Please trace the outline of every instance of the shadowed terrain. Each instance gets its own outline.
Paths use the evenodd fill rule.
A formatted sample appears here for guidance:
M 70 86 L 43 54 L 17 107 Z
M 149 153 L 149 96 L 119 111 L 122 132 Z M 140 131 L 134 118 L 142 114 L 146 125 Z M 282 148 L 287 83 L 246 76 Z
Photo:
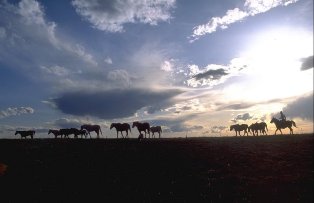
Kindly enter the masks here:
M 0 140 L 0 163 L 7 165 L 7 170 L 0 178 L 1 200 L 9 200 L 13 203 L 18 199 L 35 202 L 62 202 L 80 200 L 143 202 L 285 202 L 313 202 L 313 135 L 284 135 L 282 136 L 236 137 L 207 138 L 145 139 L 140 142 L 136 139 L 82 139 L 51 139 L 17 140 Z

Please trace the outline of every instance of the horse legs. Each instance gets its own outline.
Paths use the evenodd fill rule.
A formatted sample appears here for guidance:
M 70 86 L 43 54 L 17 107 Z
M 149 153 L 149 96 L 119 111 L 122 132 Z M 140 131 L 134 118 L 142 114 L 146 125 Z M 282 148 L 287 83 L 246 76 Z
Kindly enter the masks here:
M 290 130 L 290 134 L 294 135 L 293 134 L 293 130 L 290 126 L 289 128 Z
M 158 132 L 159 136 L 160 139 L 161 134 L 162 133 Z

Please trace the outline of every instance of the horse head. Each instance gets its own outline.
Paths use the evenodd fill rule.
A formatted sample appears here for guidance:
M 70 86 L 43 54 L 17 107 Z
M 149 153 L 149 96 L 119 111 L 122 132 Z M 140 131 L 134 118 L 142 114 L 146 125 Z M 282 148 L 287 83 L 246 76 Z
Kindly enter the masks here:
M 20 132 L 16 131 L 15 134 L 16 135 Z
M 51 129 L 50 129 L 49 128 L 48 135 L 53 132 L 52 131 Z
M 133 122 L 132 127 L 133 129 L 136 125 L 137 127 L 139 123 L 138 121 L 134 121 L 136 122 Z
M 111 123 L 110 128 L 110 130 L 117 125 L 115 124 L 117 123 Z
M 277 119 L 273 117 L 272 118 L 270 122 L 271 123 L 273 123 L 277 121 Z
M 230 127 L 230 131 L 232 131 L 234 129 L 234 125 L 231 125 Z

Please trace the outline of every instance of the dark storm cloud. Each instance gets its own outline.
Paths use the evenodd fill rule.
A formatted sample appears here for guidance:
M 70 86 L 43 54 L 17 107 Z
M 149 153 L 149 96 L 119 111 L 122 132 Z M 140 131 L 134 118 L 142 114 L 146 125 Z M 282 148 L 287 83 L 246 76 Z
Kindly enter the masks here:
M 308 56 L 310 57 L 304 58 L 302 59 L 302 63 L 301 68 L 302 72 L 303 70 L 307 70 L 313 68 L 313 56 Z
M 310 95 L 299 98 L 296 100 L 288 104 L 283 110 L 284 114 L 289 118 L 294 118 L 298 117 L 303 119 L 313 121 L 313 94 L 310 94 Z
M 215 80 L 219 79 L 223 76 L 228 75 L 228 73 L 226 73 L 224 69 L 219 69 L 215 70 L 209 70 L 205 72 L 194 75 L 193 78 L 197 79 L 195 80 L 206 79 L 211 79 Z
M 64 113 L 74 115 L 83 116 L 88 115 L 93 116 L 104 119 L 108 119 L 121 118 L 128 117 L 134 115 L 136 111 L 144 107 L 157 105 L 161 103 L 169 101 L 173 97 L 183 92 L 182 91 L 175 89 L 159 91 L 146 90 L 142 89 L 117 89 L 113 90 L 92 92 L 75 92 L 67 93 L 56 99 L 54 101 L 57 107 Z

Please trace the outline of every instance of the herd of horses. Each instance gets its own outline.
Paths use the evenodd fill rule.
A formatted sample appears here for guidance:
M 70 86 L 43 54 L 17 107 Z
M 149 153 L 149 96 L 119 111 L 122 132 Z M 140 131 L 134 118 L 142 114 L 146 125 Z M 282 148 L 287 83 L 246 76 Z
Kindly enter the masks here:
M 253 136 L 258 136 L 260 132 L 260 134 L 267 135 L 268 127 L 267 129 L 267 125 L 265 122 L 257 123 L 258 122 L 254 123 L 249 126 L 246 124 L 239 124 L 231 125 L 230 127 L 230 131 L 234 130 L 236 132 L 236 136 L 237 136 L 239 132 L 239 136 L 241 136 L 241 131 L 244 131 L 244 136 L 246 133 L 247 137 L 249 132 L 250 134 L 252 131 Z M 276 127 L 275 134 L 275 136 L 278 130 L 279 130 L 282 135 L 282 129 L 289 128 L 290 132 L 290 134 L 293 134 L 293 130 L 292 128 L 293 126 L 296 127 L 296 125 L 294 121 L 292 120 L 280 120 L 273 117 L 270 122 L 270 123 L 274 123 Z
M 97 134 L 97 138 L 99 138 L 100 133 L 102 135 L 101 127 L 99 125 L 95 125 L 85 124 L 86 125 L 81 125 L 81 129 L 73 128 L 66 128 L 57 130 L 53 129 L 49 129 L 48 134 L 53 134 L 57 139 L 60 135 L 60 138 L 69 138 L 69 135 L 74 135 L 74 138 L 78 138 L 79 135 L 82 139 L 84 135 L 84 137 L 87 138 L 89 134 L 90 139 L 91 137 L 91 132 L 95 132 Z M 149 123 L 146 122 L 142 123 L 137 121 L 132 123 L 132 128 L 136 127 L 140 133 L 139 138 L 144 138 L 143 131 L 145 134 L 145 138 L 149 137 L 155 138 L 155 137 L 154 133 L 158 133 L 160 139 L 162 131 L 161 126 L 153 126 L 151 127 Z M 118 135 L 120 131 L 120 133 L 122 138 L 128 138 L 128 131 L 132 132 L 131 131 L 131 126 L 127 123 L 112 123 L 110 127 L 110 130 L 115 127 L 117 134 L 117 138 L 119 138 Z M 28 130 L 24 131 L 17 131 L 16 130 L 15 135 L 20 134 L 21 138 L 25 138 L 28 136 L 30 136 L 32 140 L 36 132 L 33 130 Z M 125 137 L 123 134 L 124 130 L 126 133 Z M 152 133 L 152 136 L 150 136 L 150 133 Z
M 56 139 L 59 135 L 62 138 L 69 138 L 69 135 L 74 135 L 74 138 L 78 138 L 78 136 L 88 138 L 88 134 L 91 139 L 91 132 L 95 132 L 98 139 L 100 134 L 102 135 L 101 127 L 98 125 L 89 125 L 85 124 L 87 125 L 82 125 L 80 129 L 72 128 L 61 129 L 57 130 L 49 129 L 48 134 L 53 134 Z M 249 126 L 246 124 L 236 124 L 230 126 L 230 131 L 235 131 L 237 136 L 241 136 L 241 131 L 244 131 L 244 135 L 249 135 L 247 134 L 252 132 L 253 136 L 258 136 L 260 132 L 260 134 L 267 135 L 268 128 L 265 122 L 258 123 L 256 122 Z M 155 138 L 154 133 L 158 133 L 160 139 L 162 131 L 161 126 L 153 126 L 151 127 L 149 123 L 146 122 L 142 123 L 137 121 L 132 123 L 132 128 L 136 127 L 140 134 L 138 138 L 140 139 L 145 138 L 149 137 Z M 291 134 L 293 134 L 292 126 L 296 127 L 295 121 L 291 120 L 281 120 L 274 118 L 269 123 L 274 123 L 276 127 L 275 136 L 278 130 L 279 130 L 282 135 L 282 129 L 289 128 Z M 130 124 L 126 123 L 112 123 L 110 126 L 110 130 L 115 127 L 116 131 L 117 138 L 119 138 L 119 131 L 122 138 L 128 138 L 128 132 L 132 133 L 131 132 L 131 128 Z M 36 132 L 33 130 L 26 131 L 16 131 L 14 135 L 20 134 L 21 138 L 25 138 L 28 136 L 30 136 L 32 140 Z M 125 136 L 124 137 L 123 132 L 126 132 Z M 141 133 L 144 132 L 144 135 Z

